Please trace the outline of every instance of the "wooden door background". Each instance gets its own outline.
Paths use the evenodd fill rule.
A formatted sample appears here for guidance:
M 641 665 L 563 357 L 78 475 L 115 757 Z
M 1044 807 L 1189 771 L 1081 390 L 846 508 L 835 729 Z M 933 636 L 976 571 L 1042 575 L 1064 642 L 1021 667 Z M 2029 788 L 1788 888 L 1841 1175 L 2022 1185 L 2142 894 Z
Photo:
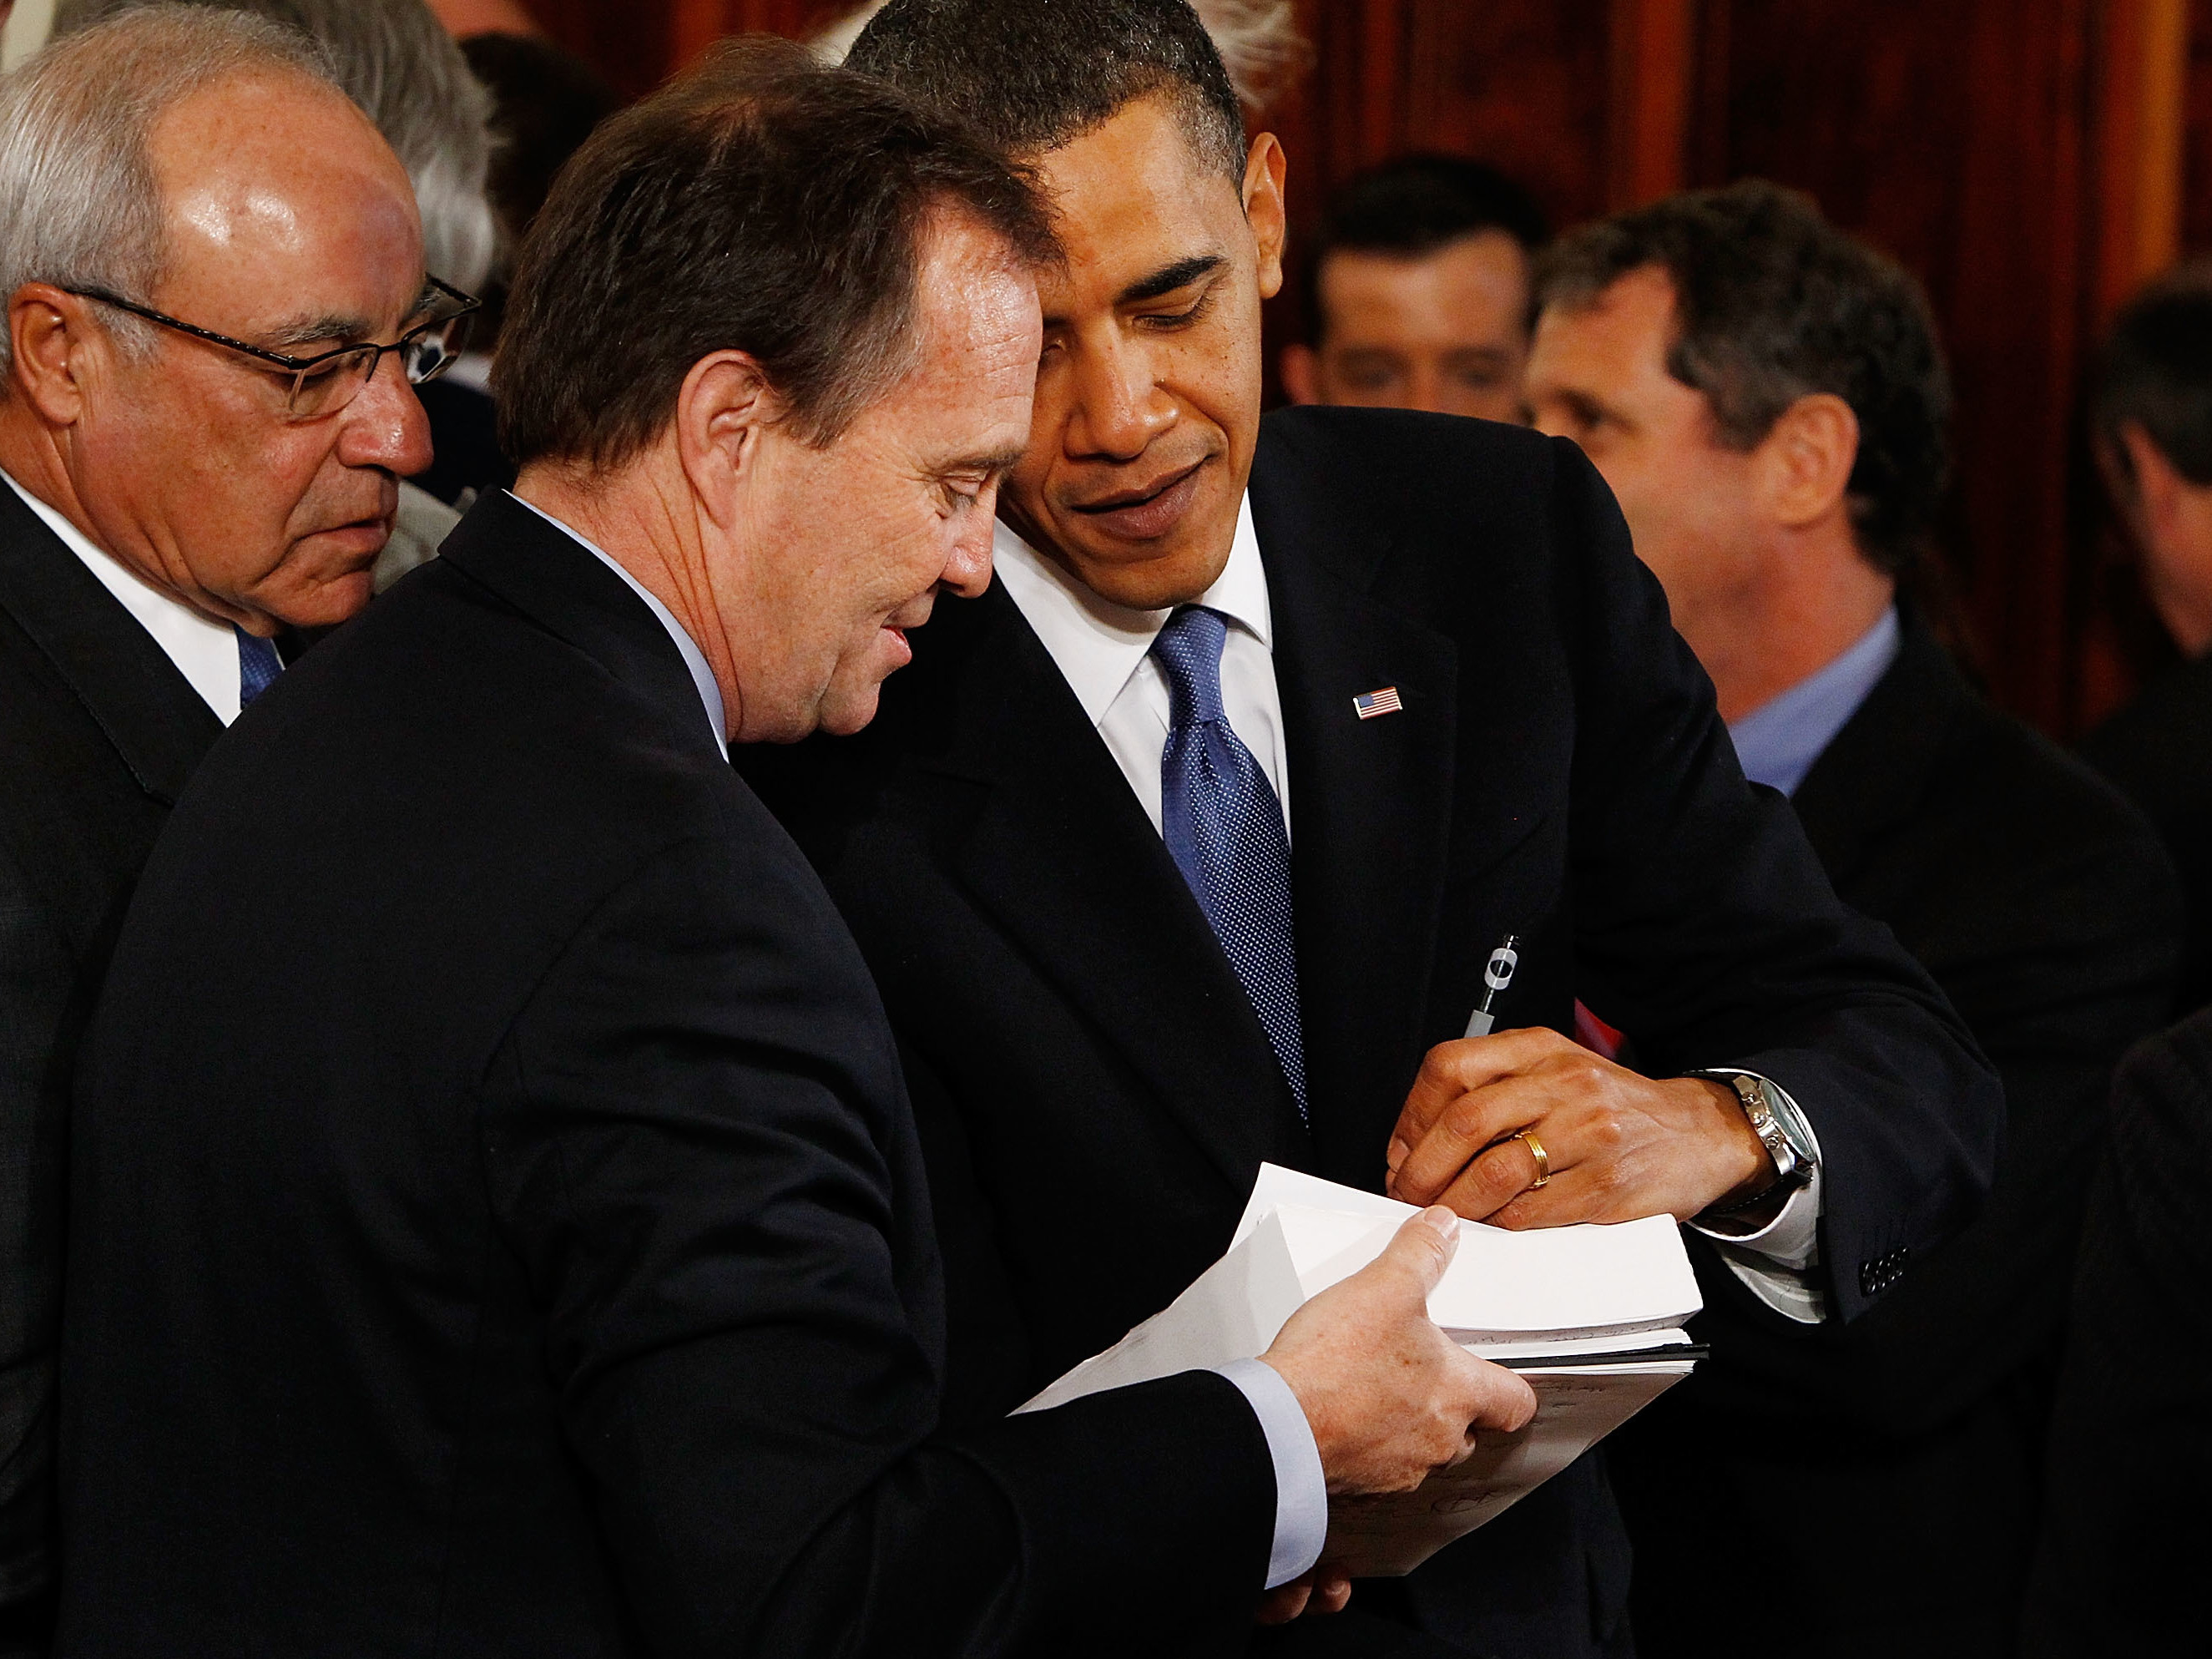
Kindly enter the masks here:
M 1893 253 L 1928 285 L 1958 386 L 1954 491 L 1943 538 L 1975 653 L 1996 697 L 2051 732 L 2070 737 L 2125 696 L 2159 648 L 2089 472 L 2078 422 L 2086 352 L 2121 297 L 2185 251 L 2212 251 L 2212 6 L 2183 0 L 1300 0 L 1314 69 L 1266 118 L 1291 156 L 1294 227 L 1308 228 L 1328 187 L 1358 168 L 1413 148 L 1462 150 L 1526 179 L 1561 225 L 1682 187 L 1759 174 L 1811 191 L 1833 219 Z M 629 92 L 641 92 L 722 33 L 757 28 L 803 37 L 838 15 L 840 0 L 523 0 L 542 25 Z M 1272 311 L 1271 328 L 1294 326 L 1289 294 Z

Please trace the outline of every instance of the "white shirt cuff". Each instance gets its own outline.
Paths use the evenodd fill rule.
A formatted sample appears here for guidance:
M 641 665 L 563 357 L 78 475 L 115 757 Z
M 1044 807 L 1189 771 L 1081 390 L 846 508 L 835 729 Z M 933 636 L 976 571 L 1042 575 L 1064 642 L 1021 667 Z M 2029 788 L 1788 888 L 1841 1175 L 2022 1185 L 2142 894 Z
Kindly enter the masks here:
M 1328 1500 L 1325 1480 L 1316 1444 L 1302 1407 L 1286 1381 L 1264 1361 L 1251 1358 L 1212 1368 L 1238 1388 L 1254 1410 L 1266 1438 L 1275 1472 L 1276 1517 L 1266 1588 L 1270 1590 L 1304 1575 L 1318 1562 L 1328 1530 Z
M 1730 1271 L 1769 1309 L 1798 1323 L 1819 1323 L 1826 1317 L 1826 1300 L 1818 1274 L 1818 1224 L 1822 1211 L 1824 1172 L 1816 1132 L 1789 1094 L 1777 1086 L 1779 1109 L 1789 1115 L 1790 1130 L 1812 1151 L 1814 1162 L 1811 1179 L 1790 1196 L 1776 1216 L 1753 1229 L 1732 1224 L 1724 1216 L 1690 1222 L 1694 1229 L 1712 1240 Z
M 1816 1255 L 1823 1173 L 1817 1166 L 1807 1184 L 1794 1191 L 1774 1218 L 1752 1230 L 1730 1227 L 1728 1218 L 1693 1218 L 1691 1224 L 1705 1236 L 1739 1251 L 1759 1255 L 1778 1266 L 1802 1272 L 1812 1265 Z

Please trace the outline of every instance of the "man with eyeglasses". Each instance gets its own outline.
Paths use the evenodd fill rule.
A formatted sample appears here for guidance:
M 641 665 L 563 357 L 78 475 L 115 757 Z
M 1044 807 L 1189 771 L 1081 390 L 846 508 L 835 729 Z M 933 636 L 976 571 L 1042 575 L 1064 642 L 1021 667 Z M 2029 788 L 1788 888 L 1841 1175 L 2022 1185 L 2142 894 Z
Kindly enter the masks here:
M 392 531 L 398 480 L 430 459 L 427 420 L 408 383 L 437 372 L 469 300 L 425 275 L 416 207 L 404 169 L 302 38 L 252 18 L 199 9 L 138 13 L 59 43 L 0 86 L 0 285 L 9 323 L 0 345 L 0 1655 L 43 1651 L 53 1571 L 50 1516 L 65 1090 L 123 906 L 178 793 L 216 738 L 283 669 L 278 641 L 344 621 L 369 600 L 372 567 Z

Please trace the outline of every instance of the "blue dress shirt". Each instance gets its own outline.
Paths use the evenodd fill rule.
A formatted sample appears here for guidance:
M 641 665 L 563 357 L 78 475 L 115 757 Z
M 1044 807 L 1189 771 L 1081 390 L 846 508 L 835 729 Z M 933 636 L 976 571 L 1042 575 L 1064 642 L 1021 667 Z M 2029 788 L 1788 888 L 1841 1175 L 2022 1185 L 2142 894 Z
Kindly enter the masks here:
M 1852 717 L 1897 658 L 1900 648 L 1899 619 L 1893 605 L 1855 644 L 1819 672 L 1728 726 L 1747 778 L 1793 795 L 1820 757 Z

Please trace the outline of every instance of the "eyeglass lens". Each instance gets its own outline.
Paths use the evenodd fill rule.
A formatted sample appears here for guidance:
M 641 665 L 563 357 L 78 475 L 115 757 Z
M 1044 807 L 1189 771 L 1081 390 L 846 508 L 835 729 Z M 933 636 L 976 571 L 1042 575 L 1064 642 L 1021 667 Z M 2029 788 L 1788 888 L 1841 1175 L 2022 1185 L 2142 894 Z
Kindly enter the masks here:
M 339 411 L 354 400 L 374 376 L 386 348 L 367 345 L 328 360 L 295 376 L 287 412 L 294 418 L 310 419 Z M 461 352 L 469 319 L 465 315 L 433 323 L 391 348 L 399 358 L 399 368 L 410 385 L 421 385 L 441 374 Z

